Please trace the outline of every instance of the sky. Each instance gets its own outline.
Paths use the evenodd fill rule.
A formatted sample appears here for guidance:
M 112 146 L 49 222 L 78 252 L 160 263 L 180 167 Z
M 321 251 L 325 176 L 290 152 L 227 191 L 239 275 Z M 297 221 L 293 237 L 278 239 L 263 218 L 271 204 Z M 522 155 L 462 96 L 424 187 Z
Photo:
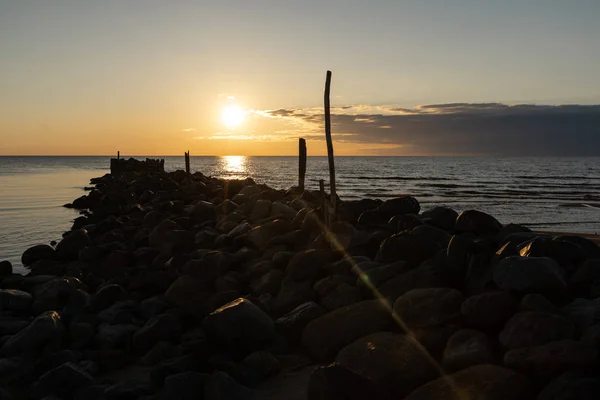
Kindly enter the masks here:
M 110 155 L 178 155 L 189 149 L 192 155 L 297 155 L 297 137 L 307 137 L 308 155 L 321 155 L 326 153 L 323 130 L 323 90 L 326 70 L 333 71 L 331 94 L 334 147 L 337 155 L 600 155 L 600 106 L 600 14 L 599 0 L 436 0 L 381 0 L 373 1 L 335 0 L 213 0 L 0 0 L 0 155 Z

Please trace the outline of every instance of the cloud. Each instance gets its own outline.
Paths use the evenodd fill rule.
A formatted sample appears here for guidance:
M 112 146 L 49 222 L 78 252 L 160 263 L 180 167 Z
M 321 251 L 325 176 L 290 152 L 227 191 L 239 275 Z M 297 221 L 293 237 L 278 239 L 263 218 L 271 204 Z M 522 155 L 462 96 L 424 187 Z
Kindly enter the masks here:
M 361 105 L 337 107 L 332 110 L 332 131 L 340 140 L 368 145 L 375 149 L 379 145 L 386 145 L 386 153 L 405 154 L 469 155 L 475 154 L 513 156 L 600 156 L 600 105 L 536 105 L 530 104 L 508 105 L 500 103 L 450 103 L 425 105 L 409 108 Z M 265 111 L 264 116 L 284 118 L 295 124 L 303 123 L 308 137 L 322 138 L 323 116 L 321 108 L 306 109 Z
M 186 128 L 182 129 L 182 132 L 192 132 L 196 130 L 195 128 Z

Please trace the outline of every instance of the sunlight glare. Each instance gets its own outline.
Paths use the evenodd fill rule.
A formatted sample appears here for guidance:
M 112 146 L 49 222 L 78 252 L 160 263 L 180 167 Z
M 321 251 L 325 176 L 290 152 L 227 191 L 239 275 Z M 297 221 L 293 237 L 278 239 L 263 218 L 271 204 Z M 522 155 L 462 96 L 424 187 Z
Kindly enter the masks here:
M 244 120 L 245 116 L 245 112 L 239 106 L 231 105 L 233 106 L 228 106 L 222 110 L 221 117 L 223 124 L 230 128 L 234 128 L 242 124 Z
M 246 172 L 246 157 L 242 156 L 222 156 L 223 163 L 223 167 L 224 171 L 228 174 L 242 174 Z

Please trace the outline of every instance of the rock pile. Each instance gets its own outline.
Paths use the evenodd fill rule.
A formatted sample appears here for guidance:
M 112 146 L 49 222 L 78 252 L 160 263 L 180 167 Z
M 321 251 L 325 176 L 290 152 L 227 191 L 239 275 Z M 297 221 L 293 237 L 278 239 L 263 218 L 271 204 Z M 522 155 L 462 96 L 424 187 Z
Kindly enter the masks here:
M 317 193 L 275 190 L 248 179 L 227 181 L 180 172 L 130 172 L 93 179 L 94 189 L 71 204 L 82 212 L 57 246 L 39 245 L 25 251 L 21 261 L 31 269 L 27 276 L 15 275 L 9 263 L 0 263 L 0 399 L 307 399 L 581 399 L 600 398 L 600 376 L 597 371 L 600 332 L 600 248 L 591 241 L 575 236 L 545 237 L 517 225 L 502 226 L 494 217 L 472 209 L 459 213 L 441 206 L 421 212 L 419 201 L 409 196 L 387 200 L 338 201 L 338 218 L 329 231 L 324 228 Z

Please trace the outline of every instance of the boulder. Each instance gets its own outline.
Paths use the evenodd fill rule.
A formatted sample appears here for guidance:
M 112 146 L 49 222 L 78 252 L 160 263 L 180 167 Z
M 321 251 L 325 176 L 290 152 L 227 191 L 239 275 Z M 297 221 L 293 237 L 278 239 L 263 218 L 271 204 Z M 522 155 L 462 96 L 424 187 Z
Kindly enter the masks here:
M 37 245 L 29 248 L 22 254 L 21 261 L 24 266 L 30 266 L 34 264 L 38 261 L 43 260 L 53 259 L 55 255 L 55 251 L 52 247 L 48 245 L 43 244 L 41 245 Z
M 516 299 L 511 293 L 499 291 L 495 291 L 473 296 L 466 299 L 461 307 L 461 313 L 465 322 L 468 326 L 484 330 L 496 332 L 501 329 L 509 318 L 517 311 L 518 303 Z
M 434 256 L 441 248 L 438 244 L 426 238 L 422 238 L 403 234 L 396 234 L 384 240 L 381 244 L 375 260 L 387 264 L 399 261 L 405 261 L 410 265 L 415 267 Z
M 302 304 L 308 302 L 313 301 L 317 299 L 317 294 L 313 289 L 312 282 L 308 280 L 302 281 L 296 281 L 290 278 L 284 278 L 282 281 L 281 288 L 274 300 L 273 305 L 273 310 L 276 315 L 282 315 L 292 310 Z
M 18 333 L 10 337 L 4 344 L 0 350 L 0 355 L 5 357 L 22 356 L 32 354 L 37 354 L 42 348 L 60 348 L 63 338 L 65 330 L 59 314 L 54 311 L 47 311 L 36 318 L 25 328 Z
M 573 338 L 575 331 L 574 323 L 569 319 L 553 314 L 542 312 L 529 311 L 517 313 L 509 320 L 499 336 L 499 340 L 505 348 L 510 349 L 535 346 L 554 341 Z
M 554 259 L 564 270 L 570 273 L 574 272 L 576 268 L 586 260 L 587 256 L 586 252 L 578 245 L 572 242 L 558 239 L 553 239 L 546 237 L 538 237 L 520 245 L 519 249 L 521 257 L 546 257 Z
M 271 204 L 271 217 L 281 217 L 289 220 L 293 220 L 297 213 L 297 210 L 285 204 L 277 201 Z
M 277 236 L 282 235 L 290 231 L 292 227 L 289 221 L 282 219 L 276 219 L 276 220 L 262 224 L 250 230 L 247 234 L 247 238 L 250 243 L 257 248 L 264 250 L 272 239 Z
M 271 213 L 271 201 L 267 200 L 258 200 L 254 205 L 250 217 L 254 221 L 259 221 L 263 219 L 268 217 Z
M 336 359 L 337 363 L 359 374 L 372 380 L 391 394 L 393 398 L 402 398 L 419 386 L 437 377 L 439 373 L 434 361 L 430 359 L 428 353 L 412 336 L 388 332 L 379 332 L 361 338 L 341 350 Z
M 494 269 L 493 274 L 493 280 L 496 285 L 503 290 L 512 292 L 523 295 L 531 293 L 541 294 L 550 299 L 563 299 L 567 294 L 567 285 L 565 280 L 558 265 L 554 260 L 544 257 L 513 257 L 503 258 Z
M 419 214 L 420 210 L 420 206 L 418 201 L 414 197 L 410 196 L 403 196 L 397 198 L 389 199 L 379 206 L 377 210 L 382 215 L 385 220 L 389 220 L 392 217 L 396 215 L 415 214 L 415 215 Z
M 509 369 L 494 365 L 484 364 L 470 367 L 446 376 L 441 377 L 422 386 L 410 393 L 404 400 L 445 400 L 472 399 L 501 400 L 505 399 L 518 400 L 529 400 L 534 398 L 534 390 L 527 380 L 519 374 Z
M 570 279 L 569 285 L 571 290 L 577 297 L 592 298 L 596 298 L 600 297 L 600 259 L 592 259 L 584 262 L 573 274 Z
M 33 296 L 26 292 L 20 290 L 6 289 L 0 289 L 0 311 L 12 311 L 23 312 L 29 310 L 33 302 Z
M 280 290 L 283 278 L 284 278 L 284 273 L 279 270 L 273 269 L 265 274 L 261 277 L 254 281 L 250 285 L 250 290 L 253 295 L 259 296 L 266 293 L 273 295 L 277 295 Z
M 536 379 L 546 380 L 556 377 L 565 372 L 570 370 L 591 368 L 597 364 L 598 349 L 595 345 L 569 340 L 563 340 L 547 343 L 542 345 L 509 350 L 504 356 L 504 365 L 510 368 L 521 372 Z
M 493 216 L 476 210 L 467 210 L 460 213 L 456 219 L 455 230 L 459 233 L 463 233 L 468 232 L 473 233 L 479 236 L 494 235 L 498 234 L 502 230 L 502 225 Z
M 456 221 L 458 217 L 458 213 L 452 209 L 447 207 L 438 206 L 423 212 L 421 215 L 422 220 L 427 224 L 436 227 L 445 231 L 450 232 L 454 231 Z
M 166 378 L 164 386 L 163 400 L 195 400 L 204 398 L 205 383 L 209 375 L 197 372 L 189 371 L 172 375 Z
M 323 307 L 313 301 L 309 301 L 298 306 L 291 311 L 277 319 L 275 322 L 276 331 L 282 334 L 291 341 L 297 341 L 302 337 L 302 332 L 308 323 L 317 318 L 323 315 L 327 312 Z
M 373 289 L 378 288 L 384 283 L 393 278 L 409 270 L 410 266 L 404 261 L 401 261 L 381 266 L 366 270 L 362 270 L 359 263 L 353 270 L 358 274 L 356 286 L 360 288 L 363 293 L 373 296 Z
M 321 293 L 319 293 L 320 301 L 324 308 L 330 311 L 336 309 L 362 301 L 362 296 L 360 291 L 354 284 L 350 284 L 346 282 L 341 282 L 336 285 Z M 318 288 L 316 284 L 314 288 Z
M 495 360 L 492 345 L 488 337 L 483 333 L 479 331 L 467 329 L 461 329 L 454 333 L 449 339 L 443 354 L 443 365 L 446 371 L 456 371 L 476 365 L 483 364 L 493 364 Z
M 455 289 L 447 288 L 426 288 L 411 290 L 398 298 L 394 303 L 393 307 L 394 311 L 406 326 L 410 328 L 424 328 L 451 324 L 458 321 L 461 315 L 461 305 L 464 299 L 461 293 Z
M 388 392 L 376 384 L 370 379 L 347 368 L 336 363 L 326 366 L 322 366 L 316 369 L 310 376 L 307 391 L 307 400 L 362 400 L 366 399 L 373 400 L 390 400 L 392 399 Z
M 98 347 L 104 350 L 111 350 L 116 349 L 128 351 L 131 349 L 133 335 L 139 330 L 138 326 L 131 324 L 114 324 L 116 325 L 101 324 L 99 328 L 94 340 Z
M 207 222 L 214 222 L 216 218 L 216 207 L 214 204 L 204 201 L 198 201 L 193 207 L 190 213 L 190 218 L 193 222 L 197 224 L 201 224 Z
M 86 230 L 84 229 L 79 229 L 70 232 L 56 245 L 56 256 L 61 259 L 66 260 L 74 260 L 78 259 L 79 252 L 84 248 L 92 245 L 91 239 L 90 239 Z
M 595 376 L 588 376 L 573 372 L 568 372 L 548 384 L 538 395 L 537 400 L 594 400 L 600 398 L 600 379 Z
M 203 324 L 207 337 L 228 351 L 237 354 L 247 354 L 253 351 L 262 349 L 266 345 L 274 339 L 274 324 L 270 317 L 258 307 L 248 300 L 241 298 L 223 306 L 212 313 L 205 318 Z
M 109 284 L 101 287 L 97 290 L 95 294 L 91 297 L 90 302 L 90 310 L 93 312 L 98 312 L 103 310 L 111 306 L 116 302 L 122 300 L 127 296 L 125 290 L 122 286 L 115 284 Z
M 384 283 L 379 287 L 379 291 L 382 296 L 392 302 L 402 295 L 409 291 L 414 289 L 425 288 L 446 287 L 449 283 L 448 270 L 438 266 L 425 264 L 402 274 L 395 276 Z
M 281 368 L 281 363 L 274 355 L 266 351 L 256 351 L 245 357 L 241 363 L 241 367 L 247 371 L 250 371 L 251 376 L 258 381 L 262 381 L 278 372 Z
M 217 371 L 208 377 L 205 382 L 204 399 L 207 400 L 254 400 L 255 397 L 251 389 L 239 384 L 225 372 Z
M 562 312 L 575 322 L 578 329 L 581 332 L 593 325 L 594 325 L 600 322 L 600 298 L 591 300 L 587 299 L 577 298 L 562 308 Z
M 412 330 L 412 332 L 416 339 L 429 353 L 435 360 L 441 359 L 449 339 L 455 332 L 459 330 L 459 327 L 455 325 L 444 325 L 442 326 L 438 326 L 427 328 L 419 328 Z
M 152 387 L 149 382 L 141 378 L 133 378 L 119 382 L 107 388 L 104 393 L 104 399 L 108 400 L 135 399 L 139 399 L 152 393 Z
M 69 277 L 65 278 L 58 278 L 48 282 L 36 288 L 33 295 L 34 301 L 32 306 L 34 313 L 38 314 L 45 311 L 62 309 L 69 301 L 72 295 L 79 289 L 85 289 L 85 287 L 81 281 L 76 278 Z
M 304 330 L 302 337 L 302 343 L 315 360 L 332 360 L 341 348 L 366 335 L 388 329 L 393 326 L 393 321 L 384 304 L 378 300 L 367 300 L 334 310 L 311 321 Z
M 420 225 L 411 230 L 410 233 L 411 236 L 416 237 L 430 241 L 436 243 L 439 247 L 443 249 L 447 249 L 450 241 L 452 237 L 449 233 L 439 228 L 433 226 L 425 225 Z
M 13 271 L 13 269 L 12 265 L 10 261 L 5 260 L 0 262 L 0 278 L 12 275 Z
M 168 302 L 181 308 L 193 314 L 201 314 L 204 302 L 211 296 L 212 292 L 208 285 L 196 279 L 186 275 L 183 275 L 173 282 L 165 294 L 165 298 Z
M 174 314 L 161 314 L 148 320 L 145 325 L 136 332 L 133 337 L 133 347 L 138 351 L 144 352 L 148 350 L 158 342 L 160 341 L 177 342 L 181 335 L 182 328 L 179 320 Z
M 46 396 L 55 395 L 61 398 L 71 398 L 77 389 L 94 385 L 94 378 L 75 364 L 70 361 L 58 367 L 54 368 L 42 375 L 34 385 L 32 390 L 34 398 L 42 398 Z
M 557 313 L 556 307 L 548 300 L 543 296 L 539 294 L 534 293 L 532 294 L 528 294 L 523 297 L 519 305 L 519 311 L 535 311 L 551 313 Z
M 319 250 L 311 249 L 298 252 L 292 258 L 286 268 L 286 276 L 296 281 L 309 280 L 314 281 L 324 272 L 323 267 L 331 257 L 331 252 L 326 250 Z

